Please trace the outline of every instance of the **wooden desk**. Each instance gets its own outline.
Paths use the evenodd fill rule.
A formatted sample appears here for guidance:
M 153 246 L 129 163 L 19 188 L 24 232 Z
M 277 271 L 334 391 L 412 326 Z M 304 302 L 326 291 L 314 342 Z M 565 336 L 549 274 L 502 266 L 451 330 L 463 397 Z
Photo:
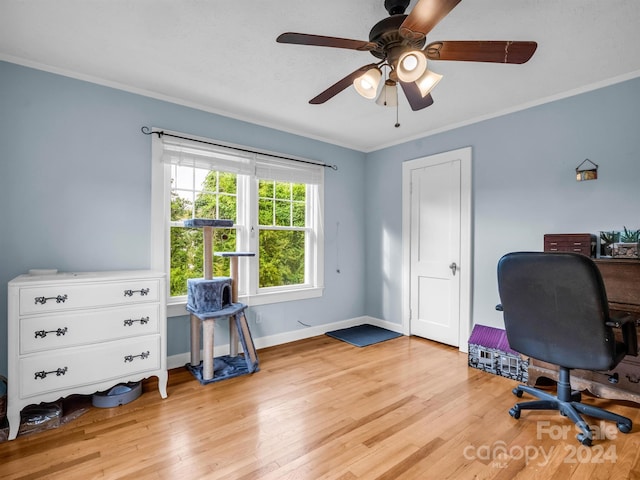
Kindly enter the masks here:
M 627 356 L 615 369 L 609 372 L 597 372 L 582 370 L 572 370 L 571 375 L 572 388 L 581 391 L 585 390 L 599 397 L 621 400 L 629 400 L 640 404 L 640 357 Z M 612 314 L 628 313 L 636 316 L 636 328 L 640 338 L 640 260 L 624 259 L 594 259 L 600 271 L 604 281 L 610 308 Z M 535 385 L 541 377 L 558 381 L 557 368 L 553 365 L 531 358 L 528 370 L 528 385 Z M 618 383 L 611 383 L 609 379 L 616 374 L 618 378 Z

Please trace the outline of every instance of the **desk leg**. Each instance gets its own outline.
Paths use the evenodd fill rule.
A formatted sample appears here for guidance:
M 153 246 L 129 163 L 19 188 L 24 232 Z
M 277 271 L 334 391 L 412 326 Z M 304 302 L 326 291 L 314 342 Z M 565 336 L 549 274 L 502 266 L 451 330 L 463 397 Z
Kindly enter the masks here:
M 203 368 L 202 372 L 203 380 L 209 380 L 213 379 L 214 373 L 214 359 L 213 355 L 214 335 L 214 319 L 206 319 L 202 321 L 203 337 Z
M 191 365 L 196 368 L 200 363 L 200 319 L 192 313 L 190 316 L 190 323 L 191 357 Z

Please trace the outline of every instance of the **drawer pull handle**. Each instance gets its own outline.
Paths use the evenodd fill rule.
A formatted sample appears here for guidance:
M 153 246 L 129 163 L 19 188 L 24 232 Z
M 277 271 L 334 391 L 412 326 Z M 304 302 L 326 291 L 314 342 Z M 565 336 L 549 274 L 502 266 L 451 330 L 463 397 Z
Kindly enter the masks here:
M 140 322 L 141 326 L 149 322 L 149 316 L 146 317 L 142 317 L 139 319 L 125 319 L 124 322 L 124 326 L 131 326 L 136 322 Z
M 64 366 L 66 367 L 56 369 L 56 370 L 51 371 L 47 372 L 45 371 L 35 372 L 35 379 L 44 379 L 48 376 L 47 375 L 55 373 L 57 377 L 58 376 L 65 375 L 68 369 L 68 367 Z
M 640 383 L 640 378 L 634 375 L 634 376 L 627 374 L 626 376 L 629 381 L 629 382 L 634 383 Z
M 149 288 L 144 288 L 140 290 L 125 290 L 124 293 L 125 298 L 127 296 L 131 297 L 135 293 L 140 293 L 141 296 L 144 296 L 148 294 L 150 290 Z
M 55 333 L 57 337 L 62 336 L 63 336 L 67 333 L 68 329 L 69 328 L 65 327 L 63 328 L 58 328 L 57 330 L 53 330 L 47 331 L 43 330 L 35 331 L 35 338 L 44 338 L 50 333 Z
M 53 297 L 35 297 L 35 304 L 43 304 L 43 305 L 49 300 L 56 300 L 56 303 L 63 303 L 67 300 L 68 296 L 69 295 L 63 294 L 65 295 L 60 295 Z
M 149 357 L 150 353 L 151 352 L 147 351 L 142 353 L 138 355 L 128 355 L 124 357 L 124 362 L 131 362 L 136 358 L 138 357 L 142 359 L 145 359 Z

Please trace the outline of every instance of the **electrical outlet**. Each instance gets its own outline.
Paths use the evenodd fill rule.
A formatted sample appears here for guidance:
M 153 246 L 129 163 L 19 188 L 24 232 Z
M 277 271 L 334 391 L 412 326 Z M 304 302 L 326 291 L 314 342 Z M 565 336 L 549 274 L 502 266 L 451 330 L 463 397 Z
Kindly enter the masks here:
M 256 324 L 261 324 L 262 322 L 262 315 L 261 313 L 257 313 L 255 317 L 255 320 Z

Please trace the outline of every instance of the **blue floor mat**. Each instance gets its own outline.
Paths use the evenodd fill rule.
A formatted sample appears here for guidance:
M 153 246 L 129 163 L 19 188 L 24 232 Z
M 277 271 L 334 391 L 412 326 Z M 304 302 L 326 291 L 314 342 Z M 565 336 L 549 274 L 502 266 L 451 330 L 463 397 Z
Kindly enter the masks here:
M 326 332 L 326 335 L 351 344 L 360 347 L 371 345 L 402 336 L 402 334 L 379 327 L 367 324 Z

